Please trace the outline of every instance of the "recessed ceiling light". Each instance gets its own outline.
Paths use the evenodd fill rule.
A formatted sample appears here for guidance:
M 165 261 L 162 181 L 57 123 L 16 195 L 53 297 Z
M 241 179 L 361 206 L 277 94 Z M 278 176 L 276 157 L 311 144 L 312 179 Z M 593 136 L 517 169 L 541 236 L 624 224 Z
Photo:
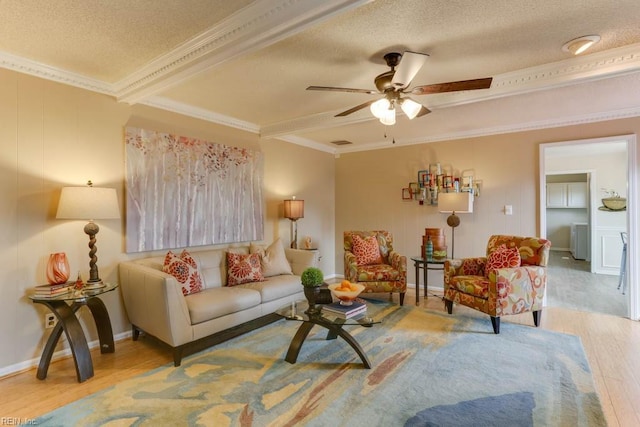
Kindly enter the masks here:
M 592 46 L 600 41 L 600 35 L 589 35 L 587 36 L 583 36 L 569 41 L 563 45 L 562 50 L 570 53 L 574 55 L 578 55 L 584 52 Z

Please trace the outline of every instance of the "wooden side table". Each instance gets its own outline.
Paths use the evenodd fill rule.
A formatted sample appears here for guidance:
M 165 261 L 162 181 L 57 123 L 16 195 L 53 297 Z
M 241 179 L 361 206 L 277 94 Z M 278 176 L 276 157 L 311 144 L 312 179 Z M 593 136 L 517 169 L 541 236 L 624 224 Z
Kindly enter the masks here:
M 101 353 L 113 353 L 115 349 L 112 329 L 107 309 L 99 296 L 116 289 L 119 284 L 105 284 L 104 287 L 93 289 L 74 290 L 65 294 L 48 297 L 37 296 L 33 294 L 27 295 L 33 302 L 47 306 L 54 314 L 58 320 L 43 350 L 36 376 L 43 381 L 46 377 L 53 353 L 63 331 L 67 338 L 74 360 L 78 382 L 83 382 L 90 378 L 94 375 L 92 360 L 86 338 L 82 327 L 75 314 L 82 306 L 87 306 L 90 310 L 94 319 L 99 338 Z
M 425 299 L 428 297 L 428 270 L 444 270 L 445 259 L 440 260 L 428 259 L 422 258 L 424 257 L 415 256 L 410 258 L 414 263 L 415 270 L 416 284 L 416 305 L 420 304 L 419 303 L 420 285 L 420 277 L 419 270 L 422 269 L 423 271 L 424 293 Z

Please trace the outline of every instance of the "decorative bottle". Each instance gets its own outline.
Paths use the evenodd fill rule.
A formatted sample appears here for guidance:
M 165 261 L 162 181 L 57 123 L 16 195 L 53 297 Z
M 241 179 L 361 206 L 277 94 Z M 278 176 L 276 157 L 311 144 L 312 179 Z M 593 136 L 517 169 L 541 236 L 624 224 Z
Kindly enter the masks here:
M 66 254 L 62 252 L 63 253 L 54 253 L 50 254 L 49 259 L 47 265 L 47 270 L 46 272 L 48 283 L 52 285 L 66 283 L 69 278 L 70 273 L 70 269 Z
M 431 235 L 427 236 L 427 241 L 425 247 L 425 251 L 426 259 L 428 260 L 432 260 L 433 256 L 433 243 L 431 239 Z

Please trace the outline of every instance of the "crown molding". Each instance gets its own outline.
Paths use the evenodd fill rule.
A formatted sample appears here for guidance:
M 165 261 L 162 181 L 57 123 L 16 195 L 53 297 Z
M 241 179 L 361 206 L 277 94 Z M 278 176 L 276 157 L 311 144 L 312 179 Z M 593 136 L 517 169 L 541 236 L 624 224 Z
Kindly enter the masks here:
M 342 148 L 337 149 L 338 155 L 353 152 L 369 151 L 379 149 L 392 148 L 398 146 L 403 146 L 423 144 L 427 143 L 481 137 L 501 134 L 540 130 L 545 129 L 577 125 L 636 117 L 640 116 L 640 106 L 630 108 L 610 110 L 608 111 L 552 119 L 476 129 L 469 131 L 457 132 L 407 140 L 397 140 L 395 145 L 390 145 L 388 141 L 380 141 L 364 145 Z
M 116 95 L 111 85 L 105 82 L 41 63 L 0 51 L 0 67 L 41 78 L 47 80 L 53 81 L 99 93 L 114 96 Z
M 213 27 L 180 46 L 169 53 L 158 58 L 115 84 L 118 100 L 129 103 L 141 102 L 144 98 L 154 95 L 199 73 L 217 66 L 238 56 L 253 52 L 300 32 L 311 26 L 329 19 L 334 16 L 371 2 L 371 0 L 260 0 L 250 4 Z
M 212 111 L 177 102 L 167 98 L 157 96 L 148 99 L 140 103 L 140 104 L 184 115 L 190 117 L 203 120 L 256 134 L 260 134 L 260 129 L 258 125 L 231 117 L 213 112 Z
M 297 145 L 302 146 L 320 151 L 335 155 L 337 154 L 337 149 L 305 138 L 294 136 L 283 136 L 285 137 L 274 138 L 282 141 Z

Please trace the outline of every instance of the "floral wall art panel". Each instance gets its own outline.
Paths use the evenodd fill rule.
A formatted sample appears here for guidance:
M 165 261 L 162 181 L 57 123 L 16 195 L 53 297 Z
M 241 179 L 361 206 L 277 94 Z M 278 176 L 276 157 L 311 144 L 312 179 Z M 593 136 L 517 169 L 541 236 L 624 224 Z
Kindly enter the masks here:
M 127 127 L 125 133 L 126 159 L 126 252 L 139 252 L 155 250 L 258 240 L 263 240 L 263 201 L 262 192 L 263 156 L 261 152 L 148 130 Z

